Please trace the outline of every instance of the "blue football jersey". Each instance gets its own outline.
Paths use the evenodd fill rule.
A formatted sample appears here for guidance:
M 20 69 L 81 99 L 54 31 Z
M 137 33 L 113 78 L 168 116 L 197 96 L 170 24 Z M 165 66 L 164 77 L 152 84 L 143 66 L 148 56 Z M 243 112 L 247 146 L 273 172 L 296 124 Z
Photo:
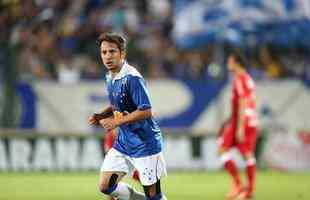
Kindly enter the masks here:
M 111 105 L 114 111 L 126 112 L 130 113 L 138 109 L 143 110 L 150 109 L 151 106 L 149 94 L 145 84 L 145 81 L 139 72 L 132 66 L 125 62 L 121 69 L 121 71 L 112 79 L 110 74 L 107 75 L 107 88 Z M 118 129 L 118 136 L 114 144 L 114 148 L 122 153 L 123 153 L 132 157 L 142 157 L 159 153 L 162 149 L 162 137 L 160 129 L 153 117 L 152 117 L 132 123 L 121 125 Z

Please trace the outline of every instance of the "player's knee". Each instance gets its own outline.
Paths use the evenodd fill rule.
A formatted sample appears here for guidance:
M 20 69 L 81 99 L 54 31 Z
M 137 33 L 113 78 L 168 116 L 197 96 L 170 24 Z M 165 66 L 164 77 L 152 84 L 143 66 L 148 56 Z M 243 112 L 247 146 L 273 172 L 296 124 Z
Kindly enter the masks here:
M 255 165 L 256 164 L 256 160 L 254 156 L 250 157 L 250 156 L 246 158 L 246 164 L 247 166 L 251 165 Z
M 222 163 L 225 163 L 231 160 L 232 158 L 231 153 L 227 151 L 223 151 L 220 155 L 220 159 Z
M 144 191 L 146 195 L 147 200 L 162 200 L 163 198 L 163 196 L 161 192 L 160 181 L 159 179 L 155 184 L 148 186 L 143 186 L 144 190 Z
M 105 179 L 99 184 L 99 188 L 100 192 L 101 192 L 108 195 L 109 194 L 110 194 L 115 190 L 117 186 L 117 182 L 118 176 L 117 174 L 112 174 L 110 178 L 109 179 Z
M 157 194 L 157 193 L 155 189 L 149 189 L 147 195 L 149 198 L 153 200 L 153 196 L 154 198 Z
M 107 194 L 108 192 L 108 187 L 109 189 L 108 184 L 104 183 L 100 183 L 99 185 L 99 189 L 101 193 Z
M 105 194 L 108 195 L 110 194 L 116 189 L 117 185 L 116 183 L 115 185 L 110 187 L 104 184 L 100 184 L 99 187 L 100 192 Z

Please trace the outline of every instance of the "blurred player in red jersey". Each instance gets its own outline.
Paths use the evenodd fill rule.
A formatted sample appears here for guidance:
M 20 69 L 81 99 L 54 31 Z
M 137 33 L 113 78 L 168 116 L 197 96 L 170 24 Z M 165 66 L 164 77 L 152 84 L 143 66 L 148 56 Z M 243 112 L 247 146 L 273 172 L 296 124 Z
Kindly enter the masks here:
M 252 198 L 255 184 L 256 166 L 256 162 L 254 154 L 256 143 L 257 122 L 257 117 L 255 109 L 255 95 L 256 91 L 254 82 L 245 69 L 245 62 L 241 55 L 237 52 L 234 52 L 229 55 L 227 62 L 228 70 L 233 73 L 231 108 L 231 117 L 222 127 L 220 131 L 221 133 L 219 140 L 219 150 L 225 170 L 231 175 L 233 182 L 231 190 L 227 195 L 225 199 L 232 199 L 236 198 L 241 199 L 248 199 Z M 239 173 L 234 161 L 231 159 L 230 151 L 232 147 L 236 147 L 240 152 L 246 161 L 246 173 L 248 182 L 246 187 L 243 187 L 239 177 Z
M 115 129 L 114 129 L 110 131 L 105 134 L 103 142 L 103 147 L 105 152 L 107 152 L 113 147 L 114 141 L 116 137 L 116 133 L 117 134 Z

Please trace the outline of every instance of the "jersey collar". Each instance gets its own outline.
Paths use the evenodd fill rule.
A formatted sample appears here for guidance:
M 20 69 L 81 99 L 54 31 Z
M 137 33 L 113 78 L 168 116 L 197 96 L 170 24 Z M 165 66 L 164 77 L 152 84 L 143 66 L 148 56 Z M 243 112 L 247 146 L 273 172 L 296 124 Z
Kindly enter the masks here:
M 112 75 L 111 72 L 108 72 L 107 76 L 107 80 L 111 80 L 113 82 L 116 80 L 122 79 L 123 77 L 127 75 L 129 70 L 129 66 L 127 62 L 125 60 L 121 68 L 121 69 L 117 75 L 112 79 Z
M 124 60 L 124 64 L 123 64 L 121 69 L 119 73 L 113 78 L 115 79 L 112 79 L 112 76 L 110 72 L 107 75 L 107 81 L 112 81 L 113 84 L 115 80 L 118 80 L 124 78 L 126 76 L 131 75 L 133 76 L 142 78 L 142 76 L 134 67 L 130 65 L 125 61 Z

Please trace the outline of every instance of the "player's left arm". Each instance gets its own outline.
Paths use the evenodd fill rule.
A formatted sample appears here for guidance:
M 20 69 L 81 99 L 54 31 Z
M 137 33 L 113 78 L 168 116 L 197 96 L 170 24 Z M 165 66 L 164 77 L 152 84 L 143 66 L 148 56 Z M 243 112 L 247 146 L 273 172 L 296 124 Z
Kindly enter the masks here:
M 125 115 L 116 122 L 118 126 L 122 124 L 128 124 L 132 123 L 149 118 L 152 116 L 152 112 L 151 109 L 141 110 L 138 109 L 133 112 L 126 115 Z
M 112 118 L 107 118 L 100 120 L 100 124 L 108 131 L 109 131 L 123 124 L 128 124 L 136 122 L 142 120 L 146 119 L 152 116 L 152 112 L 151 109 L 141 110 L 138 109 L 131 113 L 125 113 L 120 116 Z
M 147 89 L 145 83 L 144 79 L 141 77 L 132 77 L 129 81 L 128 88 L 129 86 L 129 91 L 131 98 L 137 107 L 138 108 L 134 111 L 125 115 L 118 121 L 119 125 L 124 124 L 128 124 L 132 123 L 149 118 L 152 116 L 152 112 L 149 94 Z

